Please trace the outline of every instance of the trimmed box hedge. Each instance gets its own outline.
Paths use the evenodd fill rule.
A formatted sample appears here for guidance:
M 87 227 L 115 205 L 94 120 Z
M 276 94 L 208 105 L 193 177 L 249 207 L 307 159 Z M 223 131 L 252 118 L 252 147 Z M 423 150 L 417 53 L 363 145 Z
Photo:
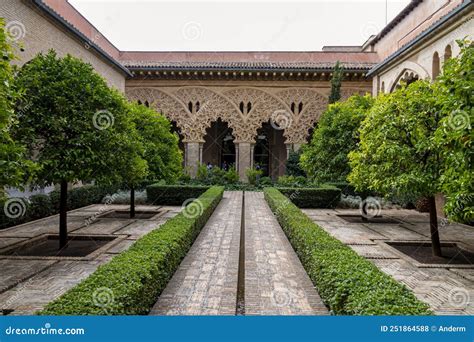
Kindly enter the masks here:
M 264 194 L 265 198 L 299 257 L 305 269 L 325 302 L 334 314 L 343 315 L 428 315 L 432 313 L 429 309 L 428 305 L 417 299 L 409 289 L 378 269 L 374 264 L 359 255 L 350 248 L 326 232 L 308 217 L 275 188 L 264 188 Z
M 341 190 L 337 188 L 333 187 L 323 188 L 294 188 L 278 187 L 278 190 L 290 199 L 294 204 L 300 208 L 335 208 L 340 201 L 341 197 Z
M 47 305 L 38 315 L 140 315 L 147 314 L 171 278 L 223 196 L 224 187 L 212 187 L 185 208 L 178 215 L 164 223 L 160 228 L 149 233 L 138 240 L 126 251 L 116 256 L 108 263 L 99 267 L 94 273 L 60 297 Z
M 186 201 L 193 198 L 197 198 L 211 187 L 209 186 L 187 185 L 168 185 L 154 184 L 146 187 L 147 199 L 147 203 L 155 205 L 182 205 Z

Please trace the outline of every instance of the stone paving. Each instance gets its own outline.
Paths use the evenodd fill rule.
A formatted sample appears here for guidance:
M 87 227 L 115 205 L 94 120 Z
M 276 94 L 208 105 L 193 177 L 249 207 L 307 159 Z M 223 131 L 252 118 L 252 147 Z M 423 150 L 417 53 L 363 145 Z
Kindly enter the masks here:
M 236 315 L 242 207 L 242 192 L 226 192 L 222 201 L 216 209 L 177 271 L 151 311 L 151 315 Z M 265 201 L 262 193 L 245 192 L 245 315 L 316 315 L 329 314 L 303 268 L 291 246 Z
M 263 192 L 245 192 L 245 315 L 326 315 L 328 312 L 287 238 L 263 197 Z
M 431 265 L 421 264 L 395 250 L 384 242 L 392 241 L 419 241 L 430 242 L 429 219 L 428 214 L 410 210 L 382 210 L 381 215 L 396 219 L 399 223 L 390 224 L 370 223 L 349 223 L 336 215 L 345 214 L 359 214 L 358 210 L 347 210 L 339 209 L 335 210 L 305 209 L 304 212 L 316 223 L 332 235 L 372 262 L 384 272 L 392 276 L 412 290 L 417 297 L 429 304 L 435 313 L 441 315 L 474 315 L 474 265 L 461 266 L 455 265 Z M 459 246 L 474 252 L 474 228 L 465 225 L 447 222 L 440 219 L 440 236 L 442 242 L 456 242 Z
M 150 315 L 235 315 L 236 311 L 237 288 L 239 257 L 241 221 L 242 192 L 225 192 L 224 197 L 210 218 L 186 256 L 151 311 Z
M 11 315 L 25 315 L 32 314 L 80 282 L 96 270 L 98 266 L 108 262 L 115 255 L 129 248 L 136 239 L 157 228 L 181 209 L 181 207 L 137 206 L 137 210 L 146 209 L 160 210 L 159 214 L 150 220 L 98 218 L 90 224 L 86 224 L 86 220 L 92 216 L 111 210 L 119 210 L 128 209 L 126 205 L 93 205 L 68 212 L 68 229 L 70 236 L 79 235 L 89 235 L 114 236 L 121 237 L 108 243 L 100 253 L 90 258 L 50 258 L 10 256 L 0 256 L 0 314 L 4 310 Z M 9 228 L 0 231 L 0 249 L 8 248 L 20 244 L 30 238 L 38 237 L 44 234 L 58 234 L 59 217 L 55 215 L 50 217 Z

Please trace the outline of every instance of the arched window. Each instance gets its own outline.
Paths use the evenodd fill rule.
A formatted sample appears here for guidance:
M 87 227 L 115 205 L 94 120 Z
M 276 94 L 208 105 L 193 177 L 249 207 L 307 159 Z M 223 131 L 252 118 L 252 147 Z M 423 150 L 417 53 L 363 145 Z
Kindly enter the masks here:
M 444 57 L 444 62 L 445 62 L 452 57 L 452 50 L 451 45 L 448 44 L 445 48 Z
M 298 114 L 302 112 L 303 108 L 303 104 L 304 103 L 300 102 L 298 108 Z
M 142 105 L 142 102 L 139 100 L 136 102 L 140 105 Z
M 239 107 L 241 112 L 244 113 L 244 103 L 242 102 L 241 101 Z
M 198 100 L 196 103 L 196 112 L 198 112 L 200 108 L 200 103 Z
M 193 112 L 193 106 L 192 102 L 189 102 L 188 104 L 188 108 L 191 113 Z
M 293 101 L 291 104 L 291 110 L 294 114 L 295 112 L 295 104 Z
M 145 101 L 145 106 L 148 107 L 149 107 L 149 102 L 147 101 Z
M 432 78 L 433 80 L 439 75 L 440 71 L 440 60 L 438 52 L 436 52 L 433 54 L 432 67 Z
M 385 93 L 385 85 L 384 81 L 382 81 L 381 86 L 381 93 Z
M 251 102 L 248 102 L 247 105 L 247 113 L 249 113 L 250 112 L 252 107 Z

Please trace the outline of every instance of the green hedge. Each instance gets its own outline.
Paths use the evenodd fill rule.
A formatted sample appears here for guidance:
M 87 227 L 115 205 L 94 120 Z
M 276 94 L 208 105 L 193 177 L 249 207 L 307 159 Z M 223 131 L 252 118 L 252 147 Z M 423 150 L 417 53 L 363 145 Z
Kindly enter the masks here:
M 290 188 L 278 187 L 281 193 L 288 197 L 295 205 L 301 208 L 335 208 L 340 201 L 341 197 L 341 190 L 333 187 L 329 188 Z
M 154 230 L 138 240 L 126 251 L 113 258 L 109 263 L 99 267 L 95 272 L 79 284 L 54 301 L 48 304 L 39 314 L 44 315 L 95 315 L 99 314 L 118 315 L 140 315 L 147 314 L 169 281 L 201 230 L 222 198 L 223 192 L 223 187 L 212 187 L 184 209 L 188 209 L 188 215 L 182 212 L 162 225 L 160 229 Z
M 151 204 L 158 205 L 182 205 L 186 201 L 198 197 L 210 188 L 209 186 L 187 185 L 168 185 L 154 184 L 146 187 L 147 198 L 147 202 Z
M 311 279 L 318 290 L 323 300 L 330 308 L 333 313 L 341 315 L 423 315 L 432 314 L 428 306 L 417 299 L 409 289 L 378 269 L 374 264 L 360 256 L 350 248 L 331 236 L 320 227 L 313 222 L 281 193 L 276 188 L 265 188 L 264 193 L 265 198 L 286 234 Z
M 16 218 L 7 217 L 6 213 L 5 206 L 12 206 L 5 202 L 0 201 L 0 225 L 0 229 L 28 222 L 60 213 L 59 212 L 59 206 L 60 192 L 55 190 L 47 195 L 43 194 L 32 195 L 30 198 L 22 198 L 6 199 L 12 203 L 17 203 L 23 214 Z M 74 188 L 68 191 L 68 210 L 72 210 L 93 204 L 101 203 L 102 199 L 106 196 L 115 193 L 121 187 L 117 185 L 113 186 L 85 185 L 85 186 Z

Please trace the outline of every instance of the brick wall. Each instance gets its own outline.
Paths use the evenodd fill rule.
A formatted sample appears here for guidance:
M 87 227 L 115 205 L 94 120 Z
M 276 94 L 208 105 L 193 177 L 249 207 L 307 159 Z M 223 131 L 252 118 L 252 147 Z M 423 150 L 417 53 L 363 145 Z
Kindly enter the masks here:
M 104 77 L 110 85 L 118 89 L 123 92 L 125 88 L 125 75 L 104 58 L 93 51 L 67 31 L 51 20 L 40 10 L 34 7 L 29 1 L 23 0 L 0 0 L 0 17 L 5 18 L 6 23 L 11 27 L 15 27 L 15 36 L 19 38 L 18 43 L 22 44 L 24 51 L 16 51 L 19 58 L 18 64 L 23 64 L 29 61 L 39 52 L 45 52 L 51 49 L 56 50 L 59 55 L 71 54 L 92 65 L 98 73 Z

